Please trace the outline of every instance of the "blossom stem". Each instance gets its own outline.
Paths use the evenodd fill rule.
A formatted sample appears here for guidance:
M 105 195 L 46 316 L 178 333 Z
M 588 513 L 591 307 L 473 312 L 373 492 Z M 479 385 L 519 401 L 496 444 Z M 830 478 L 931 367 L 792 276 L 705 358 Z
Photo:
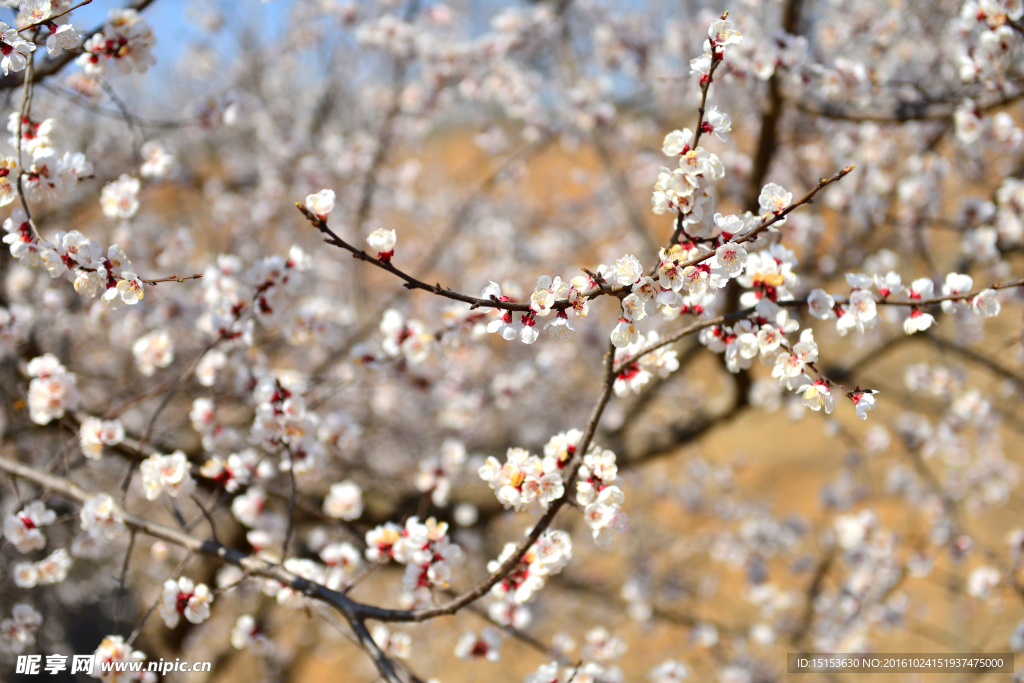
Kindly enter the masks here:
M 384 261 L 348 243 L 334 232 L 325 221 L 297 201 L 296 206 L 315 227 L 327 236 L 326 242 L 350 252 L 356 258 L 385 270 L 405 281 L 404 288 L 422 290 L 447 298 L 471 304 L 471 308 L 492 308 L 517 312 L 528 312 L 532 310 L 529 303 L 524 303 L 474 297 L 443 287 L 439 283 L 431 285 L 401 270 L 388 261 Z M 608 287 L 596 287 L 582 294 L 586 299 L 593 299 L 603 294 L 626 295 L 631 291 L 631 285 Z M 568 299 L 556 300 L 551 309 L 555 311 L 565 310 L 573 306 Z
M 66 15 L 83 6 L 90 4 L 94 0 L 83 0 L 82 2 L 56 15 L 51 16 L 44 20 L 30 25 L 18 30 L 19 34 L 32 29 L 40 27 Z

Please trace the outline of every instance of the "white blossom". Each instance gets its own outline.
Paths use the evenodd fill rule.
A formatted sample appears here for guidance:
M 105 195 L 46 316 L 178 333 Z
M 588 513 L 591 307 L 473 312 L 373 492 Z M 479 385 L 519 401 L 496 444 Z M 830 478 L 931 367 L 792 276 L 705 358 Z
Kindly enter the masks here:
M 362 488 L 353 481 L 344 481 L 332 485 L 323 505 L 324 512 L 330 517 L 349 521 L 359 518 L 363 511 Z
M 140 469 L 146 497 L 150 500 L 156 500 L 163 492 L 172 497 L 186 497 L 192 493 L 195 487 L 195 483 L 190 473 L 192 465 L 182 451 L 176 451 L 170 455 L 153 454 L 142 462 Z
M 179 622 L 181 614 L 192 624 L 199 624 L 210 617 L 210 606 L 213 600 L 213 595 L 207 586 L 202 583 L 197 585 L 191 580 L 183 576 L 177 580 L 170 579 L 165 582 L 163 588 L 163 593 L 160 605 L 160 614 L 168 628 L 175 628 Z
M 107 184 L 103 189 L 101 195 L 101 204 L 104 215 L 113 218 L 128 219 L 133 217 L 139 209 L 138 195 L 141 185 L 139 180 L 123 173 L 118 179 Z
M 143 375 L 152 376 L 158 368 L 166 368 L 174 361 L 174 344 L 168 330 L 157 330 L 141 337 L 133 343 L 132 350 L 138 369 Z
M 0 22 L 0 45 L 3 49 L 3 56 L 0 60 L 0 67 L 3 71 L 5 76 L 12 72 L 18 72 L 25 69 L 30 58 L 26 56 L 30 54 L 36 49 L 36 45 L 21 38 L 16 29 L 12 28 L 4 22 Z
M 336 196 L 335 192 L 330 189 L 322 189 L 317 193 L 308 195 L 305 200 L 305 207 L 312 213 L 318 216 L 321 220 L 326 221 L 329 215 L 335 206 Z

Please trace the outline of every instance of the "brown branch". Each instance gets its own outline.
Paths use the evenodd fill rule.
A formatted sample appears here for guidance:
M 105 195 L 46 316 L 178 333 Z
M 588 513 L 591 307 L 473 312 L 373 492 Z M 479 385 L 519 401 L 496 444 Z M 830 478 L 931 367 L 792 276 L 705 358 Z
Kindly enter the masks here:
M 93 0 L 83 0 L 82 2 L 56 15 L 51 16 L 44 20 L 30 25 L 16 31 L 20 33 L 36 28 L 49 24 L 55 20 L 64 16 L 83 6 L 90 4 Z
M 623 359 L 615 366 L 615 372 L 619 371 L 629 363 L 635 362 L 648 354 L 678 341 L 687 336 L 706 328 L 718 325 L 734 320 L 745 318 L 756 311 L 756 307 L 750 307 L 732 313 L 705 320 L 699 320 L 676 332 L 663 338 L 657 343 L 643 349 L 635 355 Z M 796 307 L 806 305 L 806 299 L 774 302 L 781 307 Z
M 793 104 L 803 112 L 820 117 L 846 121 L 888 123 L 902 123 L 912 121 L 941 121 L 950 119 L 953 115 L 957 105 L 953 100 L 952 93 L 948 98 L 920 101 L 912 101 L 900 100 L 888 105 L 873 101 L 869 109 L 853 109 L 840 102 L 830 102 L 809 98 L 794 100 Z M 979 105 L 979 110 L 984 112 L 1017 102 L 1024 96 L 1024 92 L 999 98 Z
M 122 601 L 123 596 L 126 591 L 126 585 L 127 573 L 130 560 L 134 547 L 136 538 L 136 534 L 133 529 L 130 533 L 129 542 L 122 565 L 118 587 L 118 594 L 114 614 L 114 631 L 120 630 L 119 629 Z
M 219 542 L 215 523 L 211 513 L 206 508 L 196 496 L 192 493 L 191 498 L 200 511 L 202 516 L 201 518 L 205 518 L 210 528 L 211 536 L 214 540 Z M 190 532 L 194 525 L 194 524 L 191 524 L 187 527 Z
M 734 313 L 715 317 L 711 319 L 695 322 L 685 328 L 663 338 L 659 342 L 644 349 L 627 359 L 623 359 L 616 367 L 616 371 L 621 370 L 627 362 L 634 362 L 652 352 L 676 342 L 685 337 L 704 328 L 722 324 L 731 320 L 745 318 L 755 311 L 755 306 Z M 965 300 L 972 299 L 986 289 L 1006 289 L 1024 286 L 1024 279 L 1000 283 L 995 283 L 986 288 L 978 289 L 968 293 L 908 301 L 894 301 L 882 299 L 875 302 L 879 305 L 925 306 L 946 301 Z M 806 305 L 806 299 L 775 302 L 778 306 L 789 307 Z M 999 373 L 1008 376 L 1007 371 L 1003 370 Z M 941 340 L 936 343 L 943 344 Z
M 752 307 L 728 316 L 724 315 L 706 320 L 694 322 L 681 330 L 662 339 L 657 343 L 643 349 L 634 355 L 620 360 L 614 371 L 619 372 L 626 366 L 655 351 L 678 341 L 705 328 L 715 326 L 726 322 L 730 319 L 742 318 L 754 312 Z
M 713 45 L 711 48 L 711 62 L 709 67 L 709 71 L 706 78 L 702 78 L 700 83 L 701 95 L 701 100 L 698 111 L 698 119 L 694 134 L 694 138 L 692 147 L 696 148 L 703 133 L 703 126 L 708 92 L 713 81 L 715 69 L 724 62 L 724 57 L 717 56 L 721 54 L 719 46 Z M 728 14 L 728 10 L 720 18 L 724 20 Z
M 750 405 L 737 396 L 731 407 L 715 415 L 708 417 L 699 417 L 683 422 L 670 425 L 659 429 L 659 434 L 668 434 L 668 439 L 661 439 L 656 443 L 651 443 L 641 452 L 629 458 L 623 458 L 619 465 L 620 470 L 636 467 L 649 461 L 665 457 L 675 453 L 680 446 L 693 442 L 713 429 L 738 417 Z M 908 342 L 916 340 L 913 336 L 900 335 L 885 342 L 872 352 L 867 353 L 847 366 L 830 370 L 830 374 L 834 377 L 847 378 L 856 371 L 871 363 L 881 360 L 885 354 Z M 723 321 L 731 317 L 741 317 L 750 313 L 754 309 L 747 309 L 730 316 L 722 316 Z M 804 300 L 789 302 L 780 302 L 780 305 L 804 305 Z M 666 344 L 659 344 L 643 352 L 647 353 Z
M 775 224 L 781 222 L 791 212 L 803 205 L 812 203 L 816 194 L 827 186 L 843 178 L 855 169 L 855 165 L 850 165 L 838 171 L 829 178 L 821 178 L 816 185 L 797 201 L 792 203 L 784 209 L 769 216 L 763 217 L 758 225 L 748 233 L 737 236 L 725 243 L 732 244 L 740 244 L 756 240 L 760 234 Z M 682 263 L 678 264 L 681 268 L 697 265 L 711 258 L 716 254 L 713 250 L 703 255 Z
M 402 683 L 392 662 L 373 639 L 362 618 L 349 618 L 349 623 L 361 647 L 370 655 L 382 677 L 390 683 Z
M 529 304 L 509 301 L 503 303 L 495 298 L 485 299 L 460 293 L 437 284 L 431 285 L 399 269 L 390 262 L 377 258 L 345 241 L 330 228 L 326 221 L 308 209 L 301 202 L 296 202 L 295 206 L 311 224 L 327 237 L 326 242 L 350 252 L 353 257 L 376 266 L 402 279 L 405 288 L 423 290 L 439 296 L 471 304 L 471 308 L 492 308 L 525 313 L 532 310 Z M 762 218 L 761 223 L 748 233 L 737 237 L 728 243 L 739 244 L 756 240 L 760 233 L 784 219 L 790 213 L 799 207 L 813 202 L 815 195 L 824 188 L 851 173 L 856 167 L 852 165 L 844 168 L 827 178 L 823 178 L 801 198 L 776 214 Z M 597 286 L 582 294 L 585 299 L 592 299 L 604 294 L 623 296 L 632 291 L 632 285 L 608 287 L 599 282 Z M 710 252 L 679 265 L 684 268 L 693 265 L 697 265 L 711 258 L 715 252 Z M 555 302 L 551 308 L 556 311 L 566 310 L 572 305 L 566 298 Z
M 443 287 L 439 284 L 431 285 L 397 268 L 391 263 L 372 256 L 363 250 L 355 247 L 344 240 L 333 231 L 324 220 L 297 201 L 295 206 L 318 230 L 328 236 L 327 243 L 349 251 L 353 257 L 387 271 L 405 281 L 404 288 L 421 290 L 450 299 L 471 304 L 472 308 L 493 308 L 511 311 L 526 312 L 531 311 L 530 305 L 526 303 L 498 301 L 496 298 L 486 299 L 471 296 Z M 604 289 L 596 287 L 583 294 L 585 298 L 592 299 L 603 294 L 624 295 L 631 291 L 630 286 L 616 286 Z M 568 309 L 572 304 L 566 299 L 555 301 L 552 310 L 559 311 Z
M 812 203 L 815 195 L 825 187 L 843 178 L 855 169 L 855 165 L 850 165 L 838 171 L 829 178 L 821 178 L 815 186 L 796 202 L 791 204 L 781 211 L 769 218 L 762 218 L 761 223 L 748 233 L 729 241 L 733 243 L 743 243 L 756 240 L 758 235 L 773 225 L 783 220 L 787 215 L 800 206 Z M 695 265 L 713 256 L 712 252 L 683 265 Z
M 834 547 L 829 549 L 819 562 L 807 590 L 805 609 L 801 619 L 800 625 L 791 638 L 791 643 L 796 649 L 800 649 L 813 624 L 815 603 L 820 594 L 822 587 L 837 553 Z
M 1018 388 L 1024 389 L 1024 378 L 985 355 L 971 349 L 930 333 L 924 333 L 923 337 L 931 342 L 940 349 L 950 351 L 968 360 L 984 367 L 995 374 L 1016 384 Z
M 204 276 L 201 274 L 195 274 L 188 276 L 179 276 L 175 274 L 167 277 L 151 280 L 139 278 L 140 281 L 146 284 L 153 286 L 163 282 L 176 282 L 181 283 L 187 280 L 200 279 Z
M 881 305 L 921 306 L 940 303 L 944 301 L 964 301 L 972 299 L 987 289 L 1000 290 L 1024 286 L 1024 279 L 1020 279 L 1012 281 L 1000 283 L 994 283 L 990 286 L 962 294 L 955 294 L 923 299 L 900 301 L 894 301 L 883 298 L 875 303 Z

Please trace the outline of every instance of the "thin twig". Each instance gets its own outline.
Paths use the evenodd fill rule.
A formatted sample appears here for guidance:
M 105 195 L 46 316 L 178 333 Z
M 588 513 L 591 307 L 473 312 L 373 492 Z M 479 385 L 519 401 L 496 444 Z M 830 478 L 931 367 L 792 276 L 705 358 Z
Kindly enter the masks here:
M 82 2 L 56 15 L 51 16 L 44 20 L 30 25 L 16 31 L 20 33 L 36 28 L 47 25 L 83 6 L 90 4 L 93 0 L 83 0 Z
M 143 283 L 150 285 L 155 285 L 162 282 L 176 282 L 181 283 L 187 280 L 200 279 L 204 276 L 201 274 L 195 274 L 187 276 L 179 276 L 175 274 L 167 277 L 151 280 L 139 278 Z
M 471 304 L 472 308 L 491 308 L 525 313 L 532 310 L 529 304 L 509 301 L 500 301 L 496 298 L 486 299 L 471 296 L 443 287 L 439 284 L 431 285 L 397 268 L 389 261 L 385 261 L 372 256 L 363 250 L 355 247 L 340 237 L 328 226 L 326 221 L 310 211 L 302 203 L 296 202 L 295 206 L 314 226 L 328 237 L 325 241 L 329 244 L 342 248 L 352 253 L 353 257 L 376 266 L 391 273 L 406 282 L 405 288 L 426 291 L 447 298 Z M 632 290 L 629 286 L 616 286 L 603 289 L 596 287 L 581 295 L 585 298 L 592 299 L 603 294 L 625 294 Z M 568 299 L 561 299 L 554 303 L 550 309 L 557 311 L 566 310 L 572 305 Z
M 136 537 L 136 532 L 131 529 L 130 534 L 128 547 L 125 554 L 125 558 L 123 562 L 119 582 L 119 587 L 117 600 L 114 615 L 114 633 L 119 630 L 122 601 L 123 595 L 126 590 L 126 577 L 131 555 L 134 548 Z
M 36 240 L 41 240 L 39 232 L 34 223 L 31 211 L 28 206 L 23 187 L 23 176 L 25 175 L 23 157 L 23 128 L 25 121 L 29 120 L 33 91 L 31 75 L 34 67 L 34 62 L 30 59 L 26 66 L 27 77 L 24 84 L 22 103 L 16 134 L 18 139 L 17 148 L 18 168 L 17 181 L 17 189 L 20 202 L 26 215 L 27 220 Z

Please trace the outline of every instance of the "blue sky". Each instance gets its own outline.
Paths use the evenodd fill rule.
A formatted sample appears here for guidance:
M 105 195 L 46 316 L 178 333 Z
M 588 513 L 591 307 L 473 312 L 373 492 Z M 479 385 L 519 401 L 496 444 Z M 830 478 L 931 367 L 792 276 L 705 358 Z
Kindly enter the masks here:
M 256 0 L 198 0 L 156 0 L 143 11 L 143 15 L 153 28 L 158 41 L 154 51 L 157 61 L 157 68 L 175 63 L 183 51 L 191 44 L 202 38 L 204 33 L 193 25 L 189 8 L 208 6 L 220 6 L 225 19 L 229 21 L 240 14 L 260 28 L 264 38 L 271 37 L 283 23 L 292 0 L 273 0 L 267 3 Z M 91 4 L 75 10 L 72 16 L 73 23 L 78 31 L 89 31 L 103 23 L 111 9 L 123 7 L 127 0 L 94 0 Z M 225 40 L 226 45 L 231 45 L 231 40 Z

